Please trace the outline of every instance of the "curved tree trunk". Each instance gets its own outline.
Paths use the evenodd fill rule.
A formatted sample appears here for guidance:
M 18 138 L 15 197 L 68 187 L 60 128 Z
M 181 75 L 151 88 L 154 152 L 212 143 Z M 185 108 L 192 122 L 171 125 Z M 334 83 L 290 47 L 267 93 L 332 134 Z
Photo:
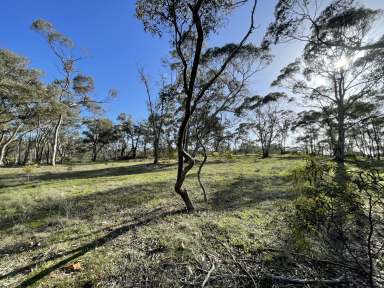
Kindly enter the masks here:
M 194 161 L 192 157 L 184 150 L 185 137 L 188 123 L 191 115 L 190 110 L 190 106 L 187 108 L 182 122 L 179 129 L 177 145 L 178 153 L 178 166 L 177 177 L 175 185 L 175 192 L 180 195 L 186 206 L 187 211 L 191 212 L 195 209 L 189 197 L 188 193 L 186 189 L 182 187 L 187 173 L 194 165 Z M 184 156 L 188 162 L 186 167 L 184 167 Z
M 0 153 L 0 166 L 3 166 L 4 164 L 4 160 L 8 145 L 14 141 L 17 133 L 21 127 L 22 125 L 23 124 L 19 124 L 15 129 L 8 140 L 1 146 Z

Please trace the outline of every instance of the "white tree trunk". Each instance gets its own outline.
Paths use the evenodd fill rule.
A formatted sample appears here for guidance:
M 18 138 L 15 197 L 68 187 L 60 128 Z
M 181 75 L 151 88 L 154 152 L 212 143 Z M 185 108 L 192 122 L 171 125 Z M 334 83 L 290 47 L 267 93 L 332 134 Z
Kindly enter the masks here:
M 56 156 L 57 152 L 58 140 L 59 131 L 61 126 L 62 120 L 62 114 L 61 116 L 60 114 L 59 119 L 55 127 L 54 142 L 53 141 L 52 154 L 52 158 L 51 162 L 52 166 L 55 166 L 56 164 Z

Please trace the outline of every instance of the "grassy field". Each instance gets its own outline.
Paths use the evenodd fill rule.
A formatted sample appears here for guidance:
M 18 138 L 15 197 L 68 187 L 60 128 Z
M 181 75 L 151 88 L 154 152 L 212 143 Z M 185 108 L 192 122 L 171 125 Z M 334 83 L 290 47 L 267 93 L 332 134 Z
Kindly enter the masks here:
M 290 171 L 305 162 L 298 156 L 275 156 L 269 159 L 259 159 L 251 154 L 228 159 L 214 158 L 206 165 L 203 178 L 208 192 L 209 202 L 205 204 L 197 182 L 195 169 L 185 182 L 198 210 L 192 214 L 183 213 L 183 204 L 173 192 L 176 166 L 172 161 L 164 161 L 155 167 L 148 162 L 114 162 L 51 167 L 36 167 L 31 170 L 20 168 L 1 168 L 0 174 L 0 287 L 121 287 L 164 287 L 201 286 L 210 271 L 206 286 L 220 287 L 227 281 L 243 286 L 253 285 L 264 272 L 270 273 L 277 269 L 297 276 L 297 267 L 290 267 L 290 255 L 280 252 L 286 250 L 287 243 L 285 238 L 287 206 L 296 196 L 289 177 Z M 250 276 L 232 279 L 228 272 Z

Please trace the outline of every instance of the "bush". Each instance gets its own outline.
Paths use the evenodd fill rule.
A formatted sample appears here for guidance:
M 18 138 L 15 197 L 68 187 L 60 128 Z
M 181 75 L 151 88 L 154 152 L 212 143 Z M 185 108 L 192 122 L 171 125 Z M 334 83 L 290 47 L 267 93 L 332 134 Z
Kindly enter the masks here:
M 297 249 L 306 251 L 309 247 L 308 243 L 316 243 L 315 247 L 310 248 L 329 252 L 328 257 L 336 257 L 336 261 L 353 263 L 353 268 L 350 272 L 364 280 L 364 284 L 375 288 L 380 276 L 377 272 L 380 265 L 380 260 L 383 256 L 382 246 L 377 243 L 383 243 L 384 219 L 383 215 L 384 207 L 384 192 L 383 179 L 378 171 L 368 169 L 364 171 L 360 170 L 346 171 L 343 165 L 337 165 L 333 163 L 312 158 L 307 161 L 305 168 L 294 169 L 291 176 L 295 183 L 295 187 L 301 194 L 299 198 L 294 201 L 292 214 L 289 222 L 292 239 Z
M 38 165 L 36 164 L 32 165 L 26 165 L 23 169 L 23 170 L 27 177 L 27 181 L 30 181 L 30 178 L 35 172 L 38 167 Z

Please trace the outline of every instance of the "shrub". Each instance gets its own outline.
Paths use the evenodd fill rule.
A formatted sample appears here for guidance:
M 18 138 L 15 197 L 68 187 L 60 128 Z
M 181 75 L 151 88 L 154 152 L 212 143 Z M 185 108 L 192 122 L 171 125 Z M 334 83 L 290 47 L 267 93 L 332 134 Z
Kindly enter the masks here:
M 364 280 L 364 284 L 374 288 L 379 280 L 378 266 L 382 264 L 378 261 L 383 257 L 382 245 L 383 241 L 384 221 L 383 217 L 384 205 L 384 193 L 383 178 L 378 171 L 368 169 L 360 170 L 346 171 L 343 165 L 337 164 L 312 158 L 307 161 L 306 167 L 293 170 L 291 176 L 295 183 L 295 187 L 302 195 L 294 201 L 293 210 L 290 221 L 290 228 L 292 239 L 297 249 L 308 250 L 308 242 L 315 242 L 320 250 L 329 251 L 329 256 L 336 256 L 337 260 L 341 262 L 347 261 L 353 264 L 353 269 L 349 272 L 359 274 L 360 278 Z
M 27 177 L 27 181 L 30 181 L 30 178 L 35 172 L 38 167 L 38 165 L 36 164 L 32 165 L 26 165 L 23 169 L 23 170 Z

